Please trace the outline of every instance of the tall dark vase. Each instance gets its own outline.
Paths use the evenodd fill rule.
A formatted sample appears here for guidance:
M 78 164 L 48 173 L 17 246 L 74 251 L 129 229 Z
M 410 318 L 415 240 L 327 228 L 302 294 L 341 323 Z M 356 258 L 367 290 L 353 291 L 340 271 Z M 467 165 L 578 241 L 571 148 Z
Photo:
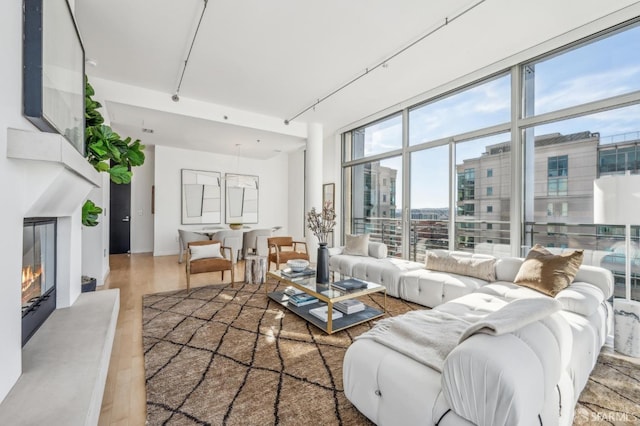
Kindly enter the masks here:
M 327 247 L 327 243 L 320 243 L 317 252 L 316 280 L 317 284 L 318 283 L 324 284 L 329 283 L 329 251 Z

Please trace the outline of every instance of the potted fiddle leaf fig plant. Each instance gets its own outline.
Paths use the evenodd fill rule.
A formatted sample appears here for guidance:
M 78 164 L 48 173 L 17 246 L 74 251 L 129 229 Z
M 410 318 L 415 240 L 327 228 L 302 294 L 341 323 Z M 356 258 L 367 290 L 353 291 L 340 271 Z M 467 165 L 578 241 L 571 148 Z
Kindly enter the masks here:
M 132 141 L 130 137 L 123 139 L 107 125 L 104 124 L 104 119 L 98 109 L 103 106 L 93 99 L 95 92 L 85 75 L 85 116 L 86 128 L 85 135 L 86 157 L 97 171 L 109 173 L 111 181 L 117 184 L 127 184 L 131 182 L 132 174 L 131 168 L 143 165 L 145 160 L 144 147 L 139 140 Z M 98 216 L 103 210 L 88 199 L 82 209 L 82 223 L 86 226 L 96 226 L 98 222 Z
M 98 217 L 100 213 L 102 213 L 103 209 L 95 205 L 94 201 L 87 200 L 82 208 L 82 225 L 92 227 L 98 225 Z

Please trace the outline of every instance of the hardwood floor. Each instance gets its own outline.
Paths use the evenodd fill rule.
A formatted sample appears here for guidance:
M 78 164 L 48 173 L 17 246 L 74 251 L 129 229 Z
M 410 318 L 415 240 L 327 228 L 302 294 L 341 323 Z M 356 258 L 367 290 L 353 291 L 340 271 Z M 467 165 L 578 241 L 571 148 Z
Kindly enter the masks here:
M 99 425 L 136 426 L 145 424 L 146 416 L 146 405 L 144 363 L 141 334 L 142 326 L 142 295 L 186 288 L 184 264 L 179 264 L 176 256 L 155 257 L 149 254 L 117 255 L 110 256 L 110 272 L 103 289 L 120 288 L 120 309 L 100 416 Z M 198 274 L 192 277 L 192 287 L 222 282 L 220 273 Z M 235 276 L 236 281 L 242 280 L 244 275 L 244 266 L 241 261 L 236 267 Z M 226 273 L 225 282 L 229 282 L 230 274 Z

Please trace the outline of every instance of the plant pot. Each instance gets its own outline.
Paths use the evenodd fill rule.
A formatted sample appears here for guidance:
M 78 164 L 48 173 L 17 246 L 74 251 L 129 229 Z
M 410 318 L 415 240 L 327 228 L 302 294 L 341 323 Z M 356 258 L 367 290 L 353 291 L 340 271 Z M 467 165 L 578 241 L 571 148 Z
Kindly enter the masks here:
M 96 287 L 96 279 L 94 278 L 83 276 L 82 278 L 82 282 L 81 291 L 82 293 L 95 291 Z

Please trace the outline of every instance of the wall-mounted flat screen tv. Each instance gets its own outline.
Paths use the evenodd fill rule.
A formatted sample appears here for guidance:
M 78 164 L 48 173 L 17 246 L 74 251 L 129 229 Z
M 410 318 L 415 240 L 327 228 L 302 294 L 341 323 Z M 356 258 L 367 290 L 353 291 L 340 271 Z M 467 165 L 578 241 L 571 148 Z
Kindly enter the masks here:
M 24 0 L 23 45 L 23 115 L 40 130 L 62 134 L 84 156 L 85 109 L 84 104 L 84 48 L 67 0 Z

